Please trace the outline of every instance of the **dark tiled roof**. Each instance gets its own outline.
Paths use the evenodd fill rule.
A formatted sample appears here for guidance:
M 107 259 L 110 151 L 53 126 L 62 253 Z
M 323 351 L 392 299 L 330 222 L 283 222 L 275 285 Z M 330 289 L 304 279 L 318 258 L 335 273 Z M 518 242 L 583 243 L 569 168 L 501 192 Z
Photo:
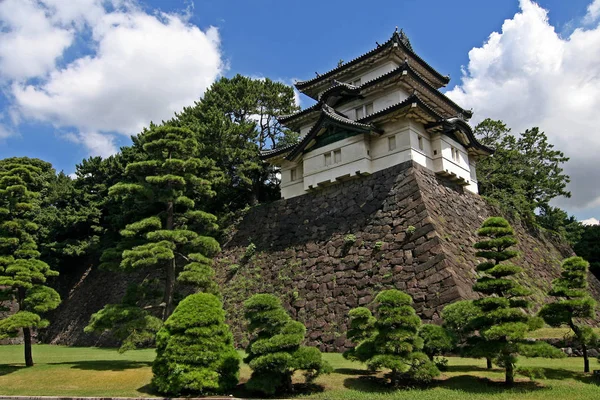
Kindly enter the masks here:
M 296 82 L 295 85 L 300 91 L 310 85 L 327 78 L 344 69 L 360 62 L 389 48 L 394 43 L 398 43 L 402 45 L 407 52 L 419 62 L 422 66 L 443 83 L 447 84 L 450 80 L 448 76 L 443 76 L 415 53 L 406 35 L 402 32 L 395 31 L 391 38 L 389 40 L 368 52 L 361 55 L 335 68 L 317 76 L 309 80 Z
M 469 147 L 473 147 L 482 151 L 488 154 L 493 154 L 495 150 L 480 143 L 476 138 L 470 126 L 467 122 L 462 119 L 458 117 L 453 117 L 455 118 L 450 118 L 431 125 L 436 126 L 442 126 L 444 131 L 454 129 L 458 129 L 466 135 L 468 139 L 469 143 Z
M 382 82 L 390 78 L 403 73 L 405 70 L 416 81 L 425 87 L 434 95 L 452 107 L 457 113 L 461 113 L 468 118 L 472 117 L 472 111 L 463 109 L 448 97 L 437 89 L 430 85 L 427 81 L 422 78 L 420 74 L 413 69 L 406 61 L 403 65 L 391 71 L 369 81 L 368 81 L 361 85 L 362 90 Z
M 266 159 L 270 158 L 287 153 L 288 152 L 296 146 L 297 146 L 297 143 L 295 144 L 290 145 L 280 148 L 265 150 L 261 151 L 260 158 L 262 159 Z
M 406 99 L 400 102 L 387 107 L 374 113 L 364 117 L 357 122 L 368 123 L 380 117 L 408 106 L 415 104 L 420 107 L 436 121 L 443 120 L 443 117 L 440 115 L 421 100 L 418 95 L 414 94 Z

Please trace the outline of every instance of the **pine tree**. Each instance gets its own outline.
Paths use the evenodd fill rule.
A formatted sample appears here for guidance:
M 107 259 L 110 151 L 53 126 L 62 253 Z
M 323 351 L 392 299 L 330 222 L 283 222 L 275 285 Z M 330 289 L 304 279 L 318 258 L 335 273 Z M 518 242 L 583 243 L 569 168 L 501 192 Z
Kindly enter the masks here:
M 121 305 L 109 305 L 92 316 L 86 331 L 102 331 L 111 327 L 121 331 L 128 325 L 137 327 L 124 340 L 123 350 L 135 347 L 140 341 L 148 339 L 148 334 L 138 337 L 145 323 L 151 333 L 156 331 L 157 323 L 151 311 L 161 309 L 159 317 L 164 321 L 170 316 L 175 305 L 175 291 L 177 282 L 195 287 L 199 292 L 218 293 L 210 258 L 220 250 L 219 243 L 212 237 L 200 233 L 216 231 L 216 217 L 199 209 L 197 200 L 214 195 L 210 185 L 219 175 L 211 160 L 196 158 L 200 145 L 190 129 L 166 126 L 153 126 L 137 138 L 143 150 L 143 160 L 129 163 L 125 170 L 126 179 L 109 188 L 109 196 L 123 199 L 133 204 L 141 204 L 140 209 L 146 211 L 146 217 L 128 224 L 120 233 L 124 239 L 117 248 L 106 250 L 102 257 L 103 265 L 127 272 L 139 269 L 156 270 L 164 277 L 159 286 L 163 296 L 161 304 L 149 304 L 148 291 L 140 290 L 134 291 L 140 297 L 130 296 Z M 141 312 L 133 312 L 131 308 L 143 306 Z
M 366 307 L 360 307 L 350 311 L 350 324 L 351 328 L 348 333 L 348 338 L 358 344 L 354 348 L 344 353 L 345 358 L 366 363 L 369 370 L 375 371 L 384 368 L 391 371 L 387 376 L 393 386 L 397 386 L 403 381 L 429 382 L 440 372 L 422 351 L 424 344 L 418 333 L 421 322 L 412 305 L 412 298 L 407 294 L 397 290 L 387 290 L 379 293 L 375 299 L 375 317 Z
M 0 300 L 17 301 L 19 308 L 18 312 L 0 321 L 0 338 L 14 336 L 22 332 L 24 341 L 25 366 L 34 366 L 31 347 L 32 330 L 47 327 L 50 323 L 39 315 L 54 309 L 60 304 L 60 296 L 55 290 L 45 285 L 48 278 L 59 275 L 49 265 L 39 259 L 40 255 L 35 237 L 40 228 L 34 221 L 35 216 L 39 211 L 41 181 L 45 169 L 51 169 L 48 163 L 28 158 L 13 158 L 0 161 Z
M 423 352 L 428 356 L 431 361 L 434 361 L 434 357 L 450 351 L 453 349 L 456 343 L 456 339 L 452 334 L 452 333 L 441 326 L 432 324 L 423 324 L 419 330 L 419 337 L 424 341 Z
M 303 370 L 307 382 L 311 382 L 319 375 L 330 371 L 329 365 L 322 360 L 321 353 L 317 348 L 301 346 L 305 336 L 306 328 L 302 323 L 292 320 L 281 304 L 278 298 L 269 294 L 256 294 L 244 303 L 245 315 L 249 323 L 248 328 L 250 334 L 254 336 L 246 348 L 247 356 L 244 361 L 249 365 L 253 372 L 246 386 L 249 390 L 271 395 L 292 390 L 292 377 L 295 371 Z
M 237 385 L 238 381 L 240 357 L 234 347 L 233 336 L 225 320 L 225 314 L 222 304 L 216 296 L 208 293 L 198 293 L 189 296 L 182 300 L 157 334 L 157 356 L 152 367 L 154 375 L 152 383 L 160 393 L 171 396 L 190 395 L 204 395 L 224 393 Z
M 561 276 L 552 282 L 552 287 L 548 294 L 556 299 L 553 303 L 545 304 L 540 311 L 539 314 L 548 325 L 555 327 L 566 325 L 573 331 L 577 340 L 582 347 L 584 362 L 584 372 L 590 372 L 590 368 L 587 350 L 587 346 L 592 342 L 597 339 L 591 327 L 586 326 L 579 323 L 581 319 L 593 319 L 596 315 L 595 311 L 596 303 L 587 291 L 588 287 L 587 278 L 589 263 L 580 257 L 571 257 L 563 260 Z
M 487 218 L 477 233 L 483 239 L 473 245 L 477 250 L 476 256 L 487 259 L 476 267 L 480 275 L 472 289 L 482 294 L 483 298 L 473 301 L 483 314 L 473 321 L 472 330 L 479 332 L 473 338 L 471 350 L 473 354 L 492 358 L 495 363 L 505 369 L 505 382 L 510 385 L 514 383 L 515 365 L 519 354 L 531 357 L 562 357 L 563 353 L 546 343 L 542 342 L 532 343 L 526 340 L 527 332 L 540 328 L 542 321 L 538 318 L 529 316 L 525 311 L 531 305 L 523 297 L 529 295 L 529 291 L 511 277 L 522 272 L 522 268 L 507 262 L 517 256 L 518 252 L 510 248 L 517 243 L 512 227 L 504 218 L 498 217 Z

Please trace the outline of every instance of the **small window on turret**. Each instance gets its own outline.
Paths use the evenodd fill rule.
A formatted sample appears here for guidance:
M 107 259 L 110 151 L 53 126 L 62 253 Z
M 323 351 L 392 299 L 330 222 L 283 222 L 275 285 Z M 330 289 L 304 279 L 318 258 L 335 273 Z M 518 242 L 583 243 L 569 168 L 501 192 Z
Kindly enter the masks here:
M 361 84 L 361 79 L 359 78 L 353 81 L 352 82 L 351 84 L 354 86 L 360 86 Z
M 365 105 L 365 115 L 368 115 L 373 114 L 373 103 L 370 103 Z
M 293 181 L 297 180 L 297 168 L 294 168 L 290 170 L 291 176 L 291 181 Z
M 362 106 L 355 109 L 356 116 L 356 120 L 358 120 L 364 117 L 364 113 L 363 108 Z
M 334 151 L 334 163 L 339 163 L 343 160 L 342 159 L 341 149 L 339 149 Z
M 419 150 L 424 150 L 423 138 L 422 136 L 418 136 L 418 146 Z
M 388 147 L 389 151 L 392 151 L 396 149 L 396 138 L 395 136 L 392 136 L 388 137 Z
M 331 153 L 325 153 L 324 156 L 324 165 L 327 166 L 331 165 L 332 164 L 331 159 Z

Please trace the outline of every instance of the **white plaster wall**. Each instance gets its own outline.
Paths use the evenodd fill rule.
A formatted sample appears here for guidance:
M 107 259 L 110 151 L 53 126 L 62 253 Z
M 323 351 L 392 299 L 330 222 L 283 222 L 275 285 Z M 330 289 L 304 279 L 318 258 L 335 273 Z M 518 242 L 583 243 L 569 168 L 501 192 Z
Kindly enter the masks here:
M 467 151 L 466 150 L 463 145 L 445 135 L 436 135 L 433 141 L 433 149 L 437 150 L 438 154 L 432 156 L 434 172 L 445 171 L 456 175 L 469 183 L 465 188 L 477 194 L 477 182 L 471 178 L 471 168 Z M 459 157 L 458 161 L 452 160 L 452 146 L 459 150 Z
M 393 61 L 389 61 L 377 67 L 372 69 L 360 76 L 362 84 L 376 78 L 389 72 L 397 68 L 400 65 Z M 355 79 L 357 78 L 352 78 Z
M 304 186 L 303 179 L 289 183 L 286 185 L 281 184 L 280 189 L 281 187 L 281 198 L 286 199 L 302 195 L 306 193 Z
M 328 145 L 304 154 L 304 189 L 316 188 L 320 184 L 334 183 L 336 179 L 352 176 L 371 173 L 371 168 L 368 150 L 368 141 L 369 139 L 367 135 L 357 135 Z M 341 162 L 325 166 L 324 159 L 326 153 L 331 153 L 336 149 L 341 149 Z M 332 162 L 335 159 L 332 153 Z
M 373 103 L 373 111 L 374 113 L 393 105 L 399 103 L 409 97 L 408 93 L 399 88 L 394 88 L 384 92 L 380 92 L 366 97 L 364 99 L 356 100 L 339 107 L 338 111 L 354 120 L 356 120 L 355 109 L 366 104 Z

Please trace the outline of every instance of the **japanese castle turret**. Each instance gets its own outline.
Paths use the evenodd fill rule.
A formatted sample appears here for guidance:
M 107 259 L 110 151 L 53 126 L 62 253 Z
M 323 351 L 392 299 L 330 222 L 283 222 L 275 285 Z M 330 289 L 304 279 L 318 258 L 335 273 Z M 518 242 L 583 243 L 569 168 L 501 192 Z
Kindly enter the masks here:
M 314 105 L 294 114 L 277 118 L 282 124 L 301 135 L 299 143 L 288 147 L 266 151 L 261 155 L 264 160 L 281 168 L 281 192 L 283 198 L 291 198 L 343 180 L 363 176 L 411 160 L 477 193 L 476 163 L 480 158 L 490 155 L 493 151 L 477 141 L 467 121 L 473 113 L 462 108 L 438 90 L 449 83 L 449 77 L 440 74 L 415 53 L 406 35 L 396 30 L 388 41 L 360 56 L 310 80 L 295 83 L 298 90 L 317 101 Z

